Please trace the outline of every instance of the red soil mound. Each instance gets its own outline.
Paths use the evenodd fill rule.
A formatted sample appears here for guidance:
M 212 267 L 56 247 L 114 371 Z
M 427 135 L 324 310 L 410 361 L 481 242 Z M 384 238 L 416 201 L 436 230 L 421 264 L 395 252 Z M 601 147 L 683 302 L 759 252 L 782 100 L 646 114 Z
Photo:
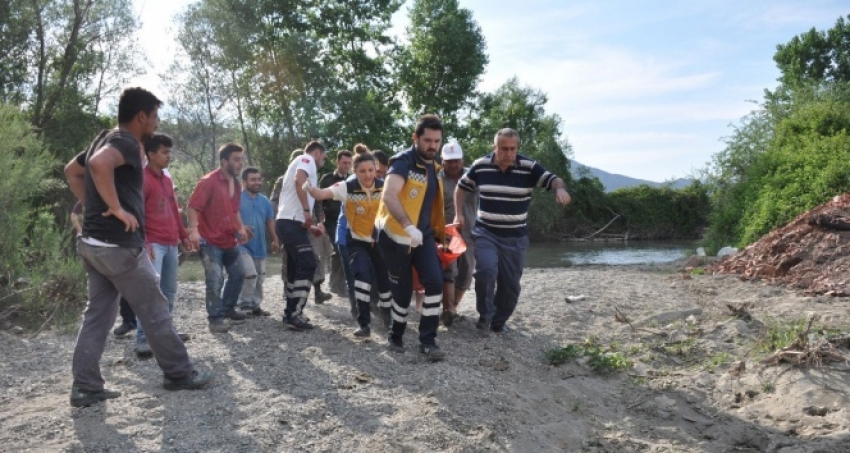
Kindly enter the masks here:
M 831 201 L 800 215 L 784 227 L 774 230 L 741 251 L 707 268 L 710 272 L 739 274 L 743 280 L 763 280 L 800 289 L 806 294 L 815 295 L 850 296 L 850 193 L 834 197 Z

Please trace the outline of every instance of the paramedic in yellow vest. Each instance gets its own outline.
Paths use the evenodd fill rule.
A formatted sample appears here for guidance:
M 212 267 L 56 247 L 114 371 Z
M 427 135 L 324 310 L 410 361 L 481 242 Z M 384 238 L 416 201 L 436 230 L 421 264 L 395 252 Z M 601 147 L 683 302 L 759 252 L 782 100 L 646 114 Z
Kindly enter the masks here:
M 347 259 L 354 274 L 354 290 L 358 308 L 358 320 L 359 327 L 354 333 L 355 337 L 365 338 L 370 336 L 370 294 L 373 280 L 378 285 L 379 306 L 388 311 L 392 301 L 387 271 L 380 257 L 374 241 L 374 224 L 379 205 L 384 182 L 376 177 L 376 159 L 370 152 L 358 153 L 354 160 L 354 175 L 342 182 L 337 182 L 329 188 L 319 189 L 309 186 L 309 182 L 305 182 L 304 187 L 315 199 L 320 201 L 332 198 L 341 202 L 348 225 L 346 236 Z M 376 275 L 372 275 L 373 267 Z
M 394 352 L 404 352 L 403 337 L 413 289 L 411 269 L 415 268 L 425 291 L 419 329 L 419 349 L 430 362 L 444 360 L 446 354 L 435 344 L 442 299 L 443 273 L 435 244 L 444 241 L 445 220 L 441 182 L 437 176 L 440 166 L 434 161 L 441 147 L 443 126 L 440 118 L 434 115 L 425 115 L 419 118 L 412 138 L 414 143 L 410 149 L 393 156 L 390 160 L 382 198 L 375 223 L 378 240 L 378 246 L 389 274 L 393 299 L 391 315 L 392 319 L 388 342 L 389 349 Z

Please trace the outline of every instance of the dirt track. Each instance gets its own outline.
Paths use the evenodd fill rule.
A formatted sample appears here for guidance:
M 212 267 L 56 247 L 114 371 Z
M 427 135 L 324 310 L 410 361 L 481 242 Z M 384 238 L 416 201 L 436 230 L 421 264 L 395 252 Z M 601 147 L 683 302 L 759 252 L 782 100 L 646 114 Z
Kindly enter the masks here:
M 0 331 L 0 451 L 245 451 L 382 451 L 395 452 L 440 451 L 725 452 L 729 451 L 850 452 L 850 374 L 847 367 L 809 370 L 759 366 L 752 348 L 766 321 L 804 319 L 808 311 L 817 313 L 819 324 L 845 328 L 850 324 L 850 302 L 845 298 L 806 297 L 778 287 L 742 282 L 733 276 L 698 276 L 686 280 L 669 268 L 635 268 L 589 267 L 564 269 L 528 269 L 523 279 L 523 295 L 509 335 L 483 337 L 474 327 L 474 299 L 468 293 L 462 311 L 468 318 L 439 334 L 438 341 L 449 356 L 444 363 L 426 364 L 416 352 L 415 322 L 408 327 L 406 355 L 394 355 L 383 349 L 383 329 L 374 327 L 372 341 L 356 341 L 346 303 L 337 297 L 324 306 L 309 305 L 307 312 L 318 329 L 302 334 L 280 328 L 281 303 L 272 296 L 267 307 L 275 317 L 254 319 L 224 335 L 211 335 L 206 328 L 202 283 L 181 284 L 175 317 L 177 325 L 194 336 L 188 347 L 198 366 L 218 372 L 211 389 L 170 393 L 160 388 L 161 375 L 153 360 L 135 359 L 132 339 L 110 340 L 102 364 L 108 385 L 123 391 L 123 397 L 91 408 L 73 409 L 67 404 L 74 337 L 47 331 L 32 338 Z M 625 355 L 636 365 L 623 372 L 600 376 L 584 362 L 573 360 L 556 368 L 545 363 L 544 350 L 582 341 L 589 337 Z M 746 303 L 755 320 L 747 322 L 730 316 L 726 303 Z M 280 295 L 280 279 L 272 276 L 267 283 L 267 294 Z M 614 306 L 632 322 L 632 326 L 614 320 Z M 564 297 L 586 295 L 585 299 L 568 304 Z

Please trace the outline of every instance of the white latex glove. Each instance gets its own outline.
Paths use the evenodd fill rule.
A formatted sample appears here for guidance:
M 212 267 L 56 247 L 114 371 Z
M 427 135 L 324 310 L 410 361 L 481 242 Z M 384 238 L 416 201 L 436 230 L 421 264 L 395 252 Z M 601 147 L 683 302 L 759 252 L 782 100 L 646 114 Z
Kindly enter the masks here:
M 422 232 L 413 225 L 408 225 L 410 226 L 405 227 L 405 231 L 407 232 L 410 237 L 410 246 L 414 248 L 422 244 L 423 238 Z
M 302 186 L 302 188 L 306 193 L 310 194 L 310 190 L 311 190 L 313 186 L 312 185 L 310 179 L 306 179 Z

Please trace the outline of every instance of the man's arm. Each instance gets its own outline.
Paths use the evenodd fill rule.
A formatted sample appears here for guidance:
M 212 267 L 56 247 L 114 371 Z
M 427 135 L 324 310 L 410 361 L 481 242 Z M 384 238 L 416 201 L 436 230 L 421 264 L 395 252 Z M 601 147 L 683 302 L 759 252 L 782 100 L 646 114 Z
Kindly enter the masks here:
M 78 236 L 82 234 L 82 225 L 79 218 L 79 215 L 75 213 L 71 213 L 70 217 L 71 221 L 76 233 Z
M 552 182 L 552 186 L 555 191 L 555 196 L 557 202 L 563 205 L 567 205 L 571 202 L 571 198 L 569 194 L 566 190 L 566 187 L 564 182 L 561 178 L 557 178 Z
M 237 211 L 236 215 L 237 229 L 237 233 L 239 236 L 238 242 L 241 244 L 247 243 L 251 238 L 254 235 L 252 234 L 249 235 L 249 228 L 245 226 L 243 222 L 241 217 L 241 213 Z
M 200 236 L 198 230 L 198 221 L 199 211 L 189 206 L 187 209 L 189 240 L 193 250 L 198 250 L 200 246 Z
M 458 224 L 458 229 L 463 231 L 465 224 L 466 220 L 463 215 L 463 205 L 466 195 L 467 197 L 466 191 L 457 186 L 454 193 L 455 214 L 455 218 L 452 223 Z
M 107 211 L 102 214 L 105 216 L 113 215 L 125 225 L 125 231 L 135 231 L 139 225 L 138 220 L 131 214 L 125 211 L 120 203 L 115 186 L 114 179 L 114 170 L 126 162 L 122 154 L 114 147 L 104 147 L 94 153 L 89 160 L 88 165 L 90 169 L 92 180 L 98 193 L 108 207 Z
M 279 243 L 279 239 L 276 234 L 275 223 L 274 219 L 267 219 L 266 224 L 267 229 L 272 239 L 272 253 L 276 253 L 280 247 Z
M 80 202 L 84 202 L 85 192 L 85 167 L 81 165 L 77 162 L 77 156 L 75 156 L 65 167 L 64 171 L 70 188 Z
M 382 199 L 390 214 L 405 228 L 413 223 L 404 210 L 399 199 L 399 195 L 405 182 L 404 178 L 394 173 L 390 173 L 386 178 L 382 195 Z
M 303 228 L 308 229 L 313 223 L 312 213 L 310 212 L 308 195 L 302 186 L 308 178 L 307 172 L 303 170 L 297 170 L 295 178 L 295 188 L 297 197 L 301 205 L 304 214 L 305 220 L 302 226 Z

